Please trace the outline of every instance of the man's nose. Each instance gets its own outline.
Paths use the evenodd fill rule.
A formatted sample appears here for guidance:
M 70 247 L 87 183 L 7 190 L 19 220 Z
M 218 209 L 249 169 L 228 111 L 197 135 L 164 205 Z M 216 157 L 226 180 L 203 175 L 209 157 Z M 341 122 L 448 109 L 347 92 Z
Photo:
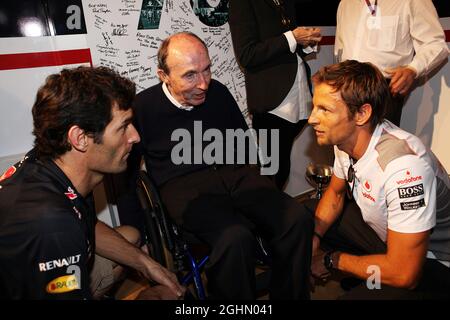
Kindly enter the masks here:
M 198 88 L 205 91 L 206 90 L 208 89 L 209 85 L 209 77 L 207 77 L 201 74 L 200 73 L 198 77 L 197 88 Z
M 311 113 L 308 119 L 308 124 L 312 125 L 317 124 L 318 121 L 316 116 L 315 115 L 315 111 L 314 108 L 311 112 Z
M 141 142 L 140 141 L 140 136 L 135 127 L 131 124 L 130 125 L 129 140 L 128 138 L 129 143 L 133 144 Z

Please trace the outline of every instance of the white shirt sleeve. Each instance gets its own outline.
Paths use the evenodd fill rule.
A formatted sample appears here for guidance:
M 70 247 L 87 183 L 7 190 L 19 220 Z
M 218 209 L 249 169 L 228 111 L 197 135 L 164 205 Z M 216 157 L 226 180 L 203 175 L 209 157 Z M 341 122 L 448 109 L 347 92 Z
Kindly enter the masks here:
M 337 10 L 336 19 L 337 22 L 336 25 L 335 41 L 334 48 L 334 63 L 337 63 L 342 62 L 343 46 L 341 32 L 341 10 L 342 2 L 340 2 Z
M 295 53 L 297 48 L 297 43 L 294 36 L 292 31 L 288 31 L 284 33 L 284 35 L 289 43 L 290 51 L 293 53 Z M 318 50 L 318 46 L 316 43 L 316 45 L 312 47 L 310 46 L 307 47 L 302 49 L 306 54 L 309 54 L 313 52 L 317 52 Z
M 415 155 L 408 155 L 399 158 L 391 162 L 386 168 L 385 174 L 387 178 L 385 183 L 386 203 L 388 211 L 388 228 L 393 231 L 405 233 L 416 233 L 429 230 L 435 226 L 436 222 L 436 178 L 433 170 L 426 162 Z
M 436 67 L 449 56 L 449 50 L 445 40 L 445 35 L 441 25 L 435 8 L 431 0 L 411 0 L 410 32 L 415 52 L 415 56 L 409 66 L 415 69 L 418 77 L 428 73 Z
M 293 53 L 295 53 L 297 47 L 297 43 L 294 36 L 292 31 L 288 31 L 284 33 L 284 35 L 286 38 L 289 44 L 290 50 Z

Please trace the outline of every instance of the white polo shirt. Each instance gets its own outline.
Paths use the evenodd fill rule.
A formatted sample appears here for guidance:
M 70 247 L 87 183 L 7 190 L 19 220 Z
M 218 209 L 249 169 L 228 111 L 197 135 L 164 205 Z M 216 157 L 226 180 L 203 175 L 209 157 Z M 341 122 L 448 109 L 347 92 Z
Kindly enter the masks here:
M 450 261 L 450 196 L 450 181 L 445 170 L 431 151 L 427 150 L 419 138 L 397 127 L 387 120 L 375 128 L 368 148 L 364 154 L 353 166 L 355 173 L 353 196 L 361 211 L 363 219 L 377 234 L 382 240 L 386 242 L 387 229 L 403 233 L 416 233 L 434 229 L 431 235 L 429 249 L 441 260 Z M 347 175 L 350 162 L 349 155 L 335 147 L 334 174 L 339 178 L 347 180 Z

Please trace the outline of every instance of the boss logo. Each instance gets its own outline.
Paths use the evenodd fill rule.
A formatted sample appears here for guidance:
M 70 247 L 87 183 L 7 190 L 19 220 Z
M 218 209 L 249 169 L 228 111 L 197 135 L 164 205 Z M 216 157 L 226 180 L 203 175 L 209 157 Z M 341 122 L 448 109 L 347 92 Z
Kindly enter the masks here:
M 401 188 L 396 189 L 398 190 L 399 198 L 409 198 L 418 196 L 424 194 L 424 191 L 423 184 L 420 184 L 409 187 Z

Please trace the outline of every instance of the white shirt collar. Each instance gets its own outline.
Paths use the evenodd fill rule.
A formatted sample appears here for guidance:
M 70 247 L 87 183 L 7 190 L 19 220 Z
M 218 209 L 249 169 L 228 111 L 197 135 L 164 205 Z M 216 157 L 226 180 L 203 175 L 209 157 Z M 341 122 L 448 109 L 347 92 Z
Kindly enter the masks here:
M 166 96 L 170 101 L 175 106 L 180 109 L 190 111 L 193 109 L 193 106 L 185 106 L 181 104 L 172 96 L 167 87 L 167 86 L 163 81 L 162 86 L 163 92 L 164 92 Z

